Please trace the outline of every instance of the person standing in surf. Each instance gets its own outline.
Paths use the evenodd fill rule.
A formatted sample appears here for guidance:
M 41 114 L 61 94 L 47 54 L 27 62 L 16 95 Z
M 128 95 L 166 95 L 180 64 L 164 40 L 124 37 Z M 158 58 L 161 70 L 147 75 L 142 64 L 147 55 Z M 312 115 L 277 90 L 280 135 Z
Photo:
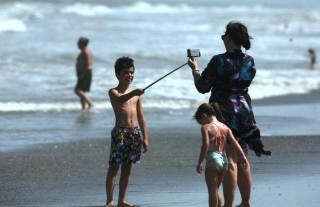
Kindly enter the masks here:
M 316 61 L 316 53 L 314 49 L 310 48 L 309 47 L 308 52 L 310 59 L 310 69 L 315 69 Z
M 80 37 L 78 41 L 78 47 L 81 51 L 77 58 L 76 65 L 77 83 L 75 87 L 75 93 L 79 96 L 82 110 L 83 109 L 91 109 L 94 105 L 92 101 L 87 97 L 86 92 L 89 92 L 91 84 L 92 78 L 93 60 L 93 56 L 91 52 L 88 48 L 87 46 L 89 42 L 89 39 L 85 37 Z

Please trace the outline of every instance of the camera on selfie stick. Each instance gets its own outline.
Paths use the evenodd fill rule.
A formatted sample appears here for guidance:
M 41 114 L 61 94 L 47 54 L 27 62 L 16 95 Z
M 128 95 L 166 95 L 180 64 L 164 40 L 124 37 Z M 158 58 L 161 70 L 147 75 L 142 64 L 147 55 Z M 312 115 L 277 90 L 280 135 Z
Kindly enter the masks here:
M 198 49 L 187 49 L 187 57 L 200 57 L 201 55 L 200 50 Z
M 200 57 L 201 55 L 200 50 L 198 49 L 187 49 L 187 57 L 191 58 L 194 57 Z M 188 64 L 189 63 L 184 63 L 184 64 L 173 70 L 167 74 L 155 81 L 143 89 L 144 91 L 156 83 L 169 75 L 179 69 Z

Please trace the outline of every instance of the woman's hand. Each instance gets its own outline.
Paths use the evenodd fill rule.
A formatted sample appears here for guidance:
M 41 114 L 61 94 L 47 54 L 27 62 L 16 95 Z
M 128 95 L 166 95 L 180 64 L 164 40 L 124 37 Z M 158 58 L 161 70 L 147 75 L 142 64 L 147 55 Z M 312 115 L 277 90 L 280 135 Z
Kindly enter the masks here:
M 240 163 L 240 166 L 244 168 L 246 168 L 248 165 L 248 161 L 246 157 L 247 156 L 243 156 L 239 158 L 238 163 Z
M 193 70 L 197 70 L 198 66 L 198 65 L 195 58 L 194 57 L 190 57 L 188 60 L 188 64 L 191 69 Z

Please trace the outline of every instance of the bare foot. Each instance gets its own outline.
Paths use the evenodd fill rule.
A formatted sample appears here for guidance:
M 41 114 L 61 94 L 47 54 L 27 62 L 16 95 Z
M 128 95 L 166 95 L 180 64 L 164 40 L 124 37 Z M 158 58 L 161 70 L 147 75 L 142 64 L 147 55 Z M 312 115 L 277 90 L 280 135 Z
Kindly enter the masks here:
M 251 205 L 252 204 L 243 205 L 242 203 L 236 206 L 237 207 L 250 207 Z
M 118 203 L 117 207 L 140 207 L 137 205 L 127 203 L 123 202 L 125 203 Z
M 88 103 L 88 110 L 91 110 L 95 105 L 92 101 L 89 105 Z
M 115 207 L 115 206 L 112 201 L 110 203 L 106 204 L 106 207 Z

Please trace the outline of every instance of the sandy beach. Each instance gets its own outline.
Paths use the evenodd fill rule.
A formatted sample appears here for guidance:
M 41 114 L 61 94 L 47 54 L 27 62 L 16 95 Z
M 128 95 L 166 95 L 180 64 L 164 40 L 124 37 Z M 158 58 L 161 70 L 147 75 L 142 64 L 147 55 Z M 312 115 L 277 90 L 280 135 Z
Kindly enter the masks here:
M 92 140 L 42 145 L 33 149 L 2 153 L 0 154 L 1 172 L 0 201 L 1 206 L 103 206 L 105 202 L 105 193 L 104 186 L 110 140 L 106 138 Z M 147 207 L 176 206 L 207 206 L 207 193 L 203 175 L 198 175 L 195 170 L 200 146 L 200 138 L 199 127 L 194 124 L 184 127 L 169 126 L 151 127 L 149 131 L 151 140 L 151 149 L 143 157 L 141 163 L 134 166 L 130 185 L 128 191 L 128 201 Z M 263 157 L 259 158 L 250 153 L 253 176 L 252 206 L 289 206 L 293 207 L 312 206 L 319 204 L 320 180 L 319 182 L 320 163 L 319 156 L 320 136 L 299 136 L 295 137 L 264 137 L 265 148 L 272 150 L 272 157 Z M 239 201 L 239 193 L 237 193 L 237 204 Z M 118 192 L 118 185 L 114 191 Z

